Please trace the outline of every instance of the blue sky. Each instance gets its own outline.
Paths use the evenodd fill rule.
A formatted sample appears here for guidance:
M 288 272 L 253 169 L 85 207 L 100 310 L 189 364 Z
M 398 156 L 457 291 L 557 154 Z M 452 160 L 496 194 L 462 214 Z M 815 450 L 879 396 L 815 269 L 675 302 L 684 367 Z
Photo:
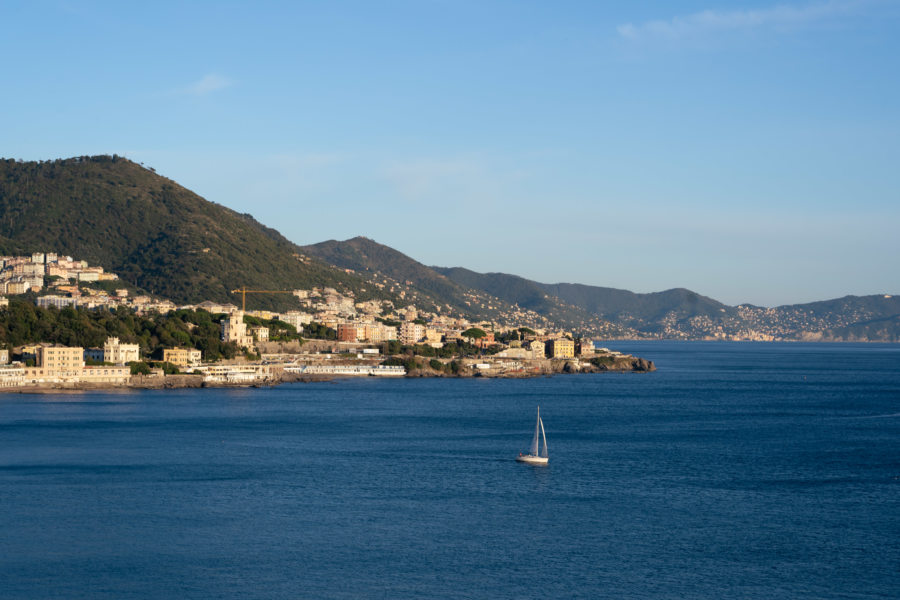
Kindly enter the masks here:
M 376 2 L 0 2 L 0 49 L 5 57 L 0 94 L 0 155 L 31 160 L 113 152 L 140 161 L 213 201 L 249 214 L 301 244 L 365 235 L 429 264 L 513 273 L 546 282 L 578 282 L 648 292 L 683 286 L 728 303 L 789 304 L 853 294 L 900 293 L 900 3 L 896 0 L 839 0 L 815 2 L 598 2 L 387 0 Z

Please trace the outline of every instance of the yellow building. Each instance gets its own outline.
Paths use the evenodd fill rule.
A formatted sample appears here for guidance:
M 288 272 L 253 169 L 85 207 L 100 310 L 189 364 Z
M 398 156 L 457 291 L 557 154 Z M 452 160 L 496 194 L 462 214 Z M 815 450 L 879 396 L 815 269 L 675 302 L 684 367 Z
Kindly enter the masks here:
M 130 368 L 126 366 L 95 366 L 85 367 L 83 358 L 84 352 L 82 347 L 68 347 L 44 345 L 40 345 L 35 348 L 36 367 L 24 367 L 24 384 L 59 383 L 110 383 L 122 385 L 126 384 L 130 377 Z
M 193 367 L 199 365 L 201 360 L 201 351 L 196 349 L 188 348 L 172 348 L 163 350 L 163 361 L 181 367 Z
M 575 345 L 574 341 L 566 338 L 558 338 L 549 341 L 547 345 L 548 353 L 551 358 L 574 358 L 575 354 Z
M 81 347 L 65 347 L 59 346 L 40 345 L 35 348 L 36 367 L 42 367 L 46 372 L 81 370 L 84 366 L 84 349 Z

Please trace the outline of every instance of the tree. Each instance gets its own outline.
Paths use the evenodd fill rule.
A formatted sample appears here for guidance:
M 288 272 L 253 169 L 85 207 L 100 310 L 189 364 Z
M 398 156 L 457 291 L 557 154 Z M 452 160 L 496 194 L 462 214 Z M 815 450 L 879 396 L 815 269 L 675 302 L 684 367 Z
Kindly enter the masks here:
M 466 330 L 461 333 L 462 336 L 474 339 L 479 339 L 484 337 L 487 335 L 486 332 L 481 329 L 477 328 L 471 328 Z

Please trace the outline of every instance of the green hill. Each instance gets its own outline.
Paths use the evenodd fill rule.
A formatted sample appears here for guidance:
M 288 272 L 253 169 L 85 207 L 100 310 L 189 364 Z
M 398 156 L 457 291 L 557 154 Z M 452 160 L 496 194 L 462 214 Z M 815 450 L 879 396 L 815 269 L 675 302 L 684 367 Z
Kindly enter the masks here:
M 335 266 L 368 274 L 377 273 L 401 283 L 410 282 L 416 291 L 435 304 L 448 304 L 457 308 L 465 305 L 466 288 L 396 250 L 364 237 L 359 236 L 345 241 L 330 240 L 303 247 L 304 252 Z
M 323 285 L 353 291 L 363 298 L 385 296 L 369 288 L 360 278 L 301 254 L 299 247 L 251 217 L 206 200 L 187 189 L 131 161 L 117 156 L 94 156 L 42 162 L 0 161 L 0 252 L 11 254 L 51 251 L 88 261 L 118 274 L 123 280 L 181 304 L 208 300 L 236 302 L 231 290 L 240 287 L 274 290 L 304 288 Z M 297 302 L 289 295 L 254 295 L 253 307 L 284 308 L 297 306 Z

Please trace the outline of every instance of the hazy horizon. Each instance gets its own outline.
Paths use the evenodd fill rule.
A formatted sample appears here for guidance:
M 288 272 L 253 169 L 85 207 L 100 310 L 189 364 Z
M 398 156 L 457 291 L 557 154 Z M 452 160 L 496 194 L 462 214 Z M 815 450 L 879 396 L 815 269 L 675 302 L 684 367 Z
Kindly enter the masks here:
M 210 200 L 251 215 L 300 245 L 364 235 L 428 265 L 460 266 L 480 272 L 504 272 L 547 283 L 570 282 L 648 293 L 683 287 L 725 303 L 780 306 L 854 295 L 892 294 L 900 289 L 900 239 L 895 230 L 900 218 L 900 85 L 894 76 L 900 51 L 900 3 L 890 0 L 698 2 L 682 1 L 601 6 L 592 2 L 382 2 L 130 5 L 108 2 L 44 2 L 0 7 L 0 46 L 9 58 L 0 108 L 8 117 L 0 154 L 33 161 L 114 152 L 146 165 Z

